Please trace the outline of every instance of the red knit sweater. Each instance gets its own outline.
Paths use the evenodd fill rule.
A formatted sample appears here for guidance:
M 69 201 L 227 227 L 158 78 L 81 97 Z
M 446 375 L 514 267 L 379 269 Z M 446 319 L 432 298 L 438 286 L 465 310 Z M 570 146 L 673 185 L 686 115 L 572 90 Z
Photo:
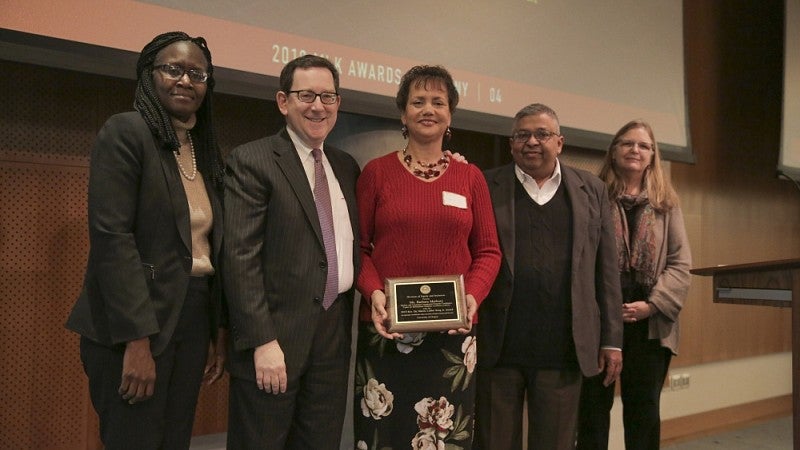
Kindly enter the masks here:
M 452 162 L 443 175 L 429 183 L 408 172 L 395 152 L 368 162 L 358 180 L 357 193 L 360 221 L 361 269 L 356 286 L 362 295 L 360 320 L 371 321 L 369 302 L 371 293 L 376 290 L 384 290 L 384 278 L 464 274 L 466 294 L 471 294 L 479 304 L 487 296 L 499 269 L 501 258 L 492 206 L 485 179 L 476 165 Z M 458 202 L 459 195 L 465 199 L 465 208 L 445 204 L 445 196 Z

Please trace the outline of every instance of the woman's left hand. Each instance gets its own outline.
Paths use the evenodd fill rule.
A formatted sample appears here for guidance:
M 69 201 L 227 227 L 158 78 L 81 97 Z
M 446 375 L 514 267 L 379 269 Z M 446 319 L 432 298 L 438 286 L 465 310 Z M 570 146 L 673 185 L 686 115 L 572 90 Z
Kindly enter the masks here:
M 448 334 L 454 335 L 455 334 L 468 334 L 471 330 L 474 317 L 476 314 L 478 309 L 478 305 L 474 297 L 470 294 L 466 294 L 467 313 L 468 321 L 468 327 L 448 330 Z
M 635 302 L 623 304 L 623 321 L 627 323 L 631 323 L 646 319 L 653 313 L 651 304 L 645 301 L 635 301 Z
M 203 385 L 210 385 L 222 377 L 224 371 L 224 367 L 227 357 L 227 350 L 226 346 L 227 336 L 227 330 L 219 327 L 216 342 L 210 342 L 206 366 L 204 370 L 203 381 Z

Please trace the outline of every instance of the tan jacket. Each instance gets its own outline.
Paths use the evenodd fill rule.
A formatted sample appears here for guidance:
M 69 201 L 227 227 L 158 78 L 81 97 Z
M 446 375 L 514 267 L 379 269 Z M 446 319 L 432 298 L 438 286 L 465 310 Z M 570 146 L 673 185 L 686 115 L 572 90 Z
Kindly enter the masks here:
M 664 214 L 657 213 L 657 237 L 661 243 L 657 261 L 657 271 L 660 275 L 652 289 L 648 301 L 658 310 L 649 319 L 649 329 L 648 338 L 653 339 L 659 339 L 662 346 L 670 349 L 673 354 L 677 355 L 679 339 L 679 315 L 688 292 L 690 280 L 691 253 L 681 210 L 676 206 L 670 211 Z

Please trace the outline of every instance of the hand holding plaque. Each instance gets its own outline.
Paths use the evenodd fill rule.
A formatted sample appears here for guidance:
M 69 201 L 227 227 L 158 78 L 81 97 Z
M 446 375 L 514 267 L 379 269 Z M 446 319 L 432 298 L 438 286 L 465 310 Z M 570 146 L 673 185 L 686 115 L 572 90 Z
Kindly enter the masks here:
M 416 332 L 432 332 L 459 329 L 468 329 L 471 325 L 464 290 L 463 275 L 447 275 L 445 276 L 430 276 L 395 278 L 386 279 L 386 289 L 388 320 L 387 330 L 391 333 Z

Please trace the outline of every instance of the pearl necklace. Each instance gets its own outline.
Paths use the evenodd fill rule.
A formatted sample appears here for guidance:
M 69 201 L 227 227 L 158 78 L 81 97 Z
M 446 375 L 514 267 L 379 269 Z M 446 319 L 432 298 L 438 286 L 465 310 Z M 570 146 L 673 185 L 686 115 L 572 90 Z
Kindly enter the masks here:
M 447 169 L 450 160 L 445 156 L 443 154 L 440 159 L 432 163 L 424 163 L 418 160 L 415 162 L 418 167 L 412 168 L 412 161 L 413 159 L 411 155 L 407 153 L 407 146 L 402 150 L 403 156 L 403 160 L 407 166 L 415 176 L 425 179 L 429 179 L 437 177 L 441 174 L 441 171 Z M 436 168 L 441 166 L 441 170 Z
M 181 174 L 185 178 L 189 181 L 194 181 L 196 177 L 197 173 L 197 167 L 196 162 L 195 151 L 190 133 L 187 129 L 187 136 L 190 148 L 191 159 L 192 163 L 192 171 L 191 175 L 187 174 L 183 166 L 179 157 L 179 151 L 177 150 L 173 151 Z

